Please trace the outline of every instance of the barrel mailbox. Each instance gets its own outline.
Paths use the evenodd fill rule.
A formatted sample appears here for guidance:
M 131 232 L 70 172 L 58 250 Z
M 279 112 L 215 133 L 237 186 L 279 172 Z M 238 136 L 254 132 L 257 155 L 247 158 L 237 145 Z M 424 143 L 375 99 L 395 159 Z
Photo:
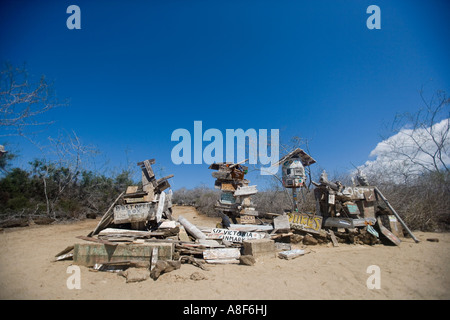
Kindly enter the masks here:
M 282 165 L 282 180 L 284 188 L 297 188 L 302 187 L 304 183 L 306 178 L 305 169 L 302 163 L 300 158 L 293 158 L 285 161 Z
M 280 159 L 275 165 L 280 165 L 282 168 L 282 183 L 285 188 L 298 188 L 304 186 L 306 178 L 305 167 L 315 163 L 316 161 L 310 156 L 306 152 L 299 148 L 297 148 L 291 152 Z

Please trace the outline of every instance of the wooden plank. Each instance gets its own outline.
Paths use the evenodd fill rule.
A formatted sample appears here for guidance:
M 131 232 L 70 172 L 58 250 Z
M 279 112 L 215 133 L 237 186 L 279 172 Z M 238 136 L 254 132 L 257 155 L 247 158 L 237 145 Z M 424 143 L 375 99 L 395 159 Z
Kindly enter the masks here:
M 54 256 L 57 257 L 63 255 L 73 250 L 75 248 L 73 247 L 75 246 L 71 245 L 67 247 L 63 250 Z
M 56 261 L 60 261 L 68 259 L 72 259 L 73 257 L 73 252 L 68 253 L 64 254 L 63 254 L 56 257 L 55 260 Z
M 374 189 L 370 189 L 364 192 L 363 193 L 365 200 L 365 201 L 370 202 L 374 202 L 376 200 L 375 195 Z
M 173 204 L 172 202 L 173 196 L 173 191 L 170 189 L 166 195 L 167 207 L 168 208 L 172 208 Z M 170 216 L 169 219 L 172 219 Z
M 334 247 L 339 247 L 339 244 L 333 230 L 329 229 L 331 230 L 328 230 L 331 239 Z
M 143 191 L 146 192 L 146 195 L 144 195 L 144 199 L 146 202 L 150 202 L 154 200 L 155 198 L 155 186 L 154 188 L 153 184 L 150 183 L 143 186 Z
M 179 240 L 188 242 L 191 241 L 191 240 L 188 235 L 184 227 L 185 226 L 180 226 L 179 232 L 178 236 Z
M 155 267 L 156 263 L 158 260 L 158 247 L 154 247 L 152 250 L 151 263 L 150 267 L 150 271 Z
M 270 231 L 274 229 L 272 225 L 265 225 L 251 224 L 253 225 L 248 224 L 244 225 L 245 224 L 230 224 L 230 225 L 229 229 L 232 230 L 243 231 L 247 232 L 251 232 L 256 231 L 254 232 L 262 231 L 266 231 L 266 232 Z
M 118 236 L 118 237 L 125 236 L 139 238 L 148 238 L 151 236 L 151 232 L 149 231 L 132 230 L 126 229 L 110 228 L 109 228 L 102 230 L 99 234 L 99 236 L 107 236 L 111 237 Z
M 385 227 L 383 226 L 380 218 L 378 218 L 377 221 L 378 221 L 378 225 L 382 234 L 390 241 L 396 245 L 399 246 L 401 242 L 399 238 L 397 237 L 392 233 Z
M 170 174 L 170 175 L 164 177 L 157 180 L 157 183 L 158 185 L 171 178 L 174 177 L 174 174 Z
M 163 260 L 171 260 L 173 256 L 173 251 L 174 243 L 156 243 L 134 244 L 118 244 L 113 246 L 97 243 L 79 243 L 74 245 L 73 260 L 74 258 L 74 264 L 88 266 L 92 266 L 97 263 L 102 263 L 128 260 L 139 261 L 150 261 L 154 247 L 158 247 L 158 259 Z
M 127 195 L 132 194 L 137 192 L 138 188 L 138 186 L 128 186 L 126 190 L 126 193 Z
M 234 192 L 236 189 L 232 183 L 231 183 L 223 182 L 225 183 L 221 183 L 221 187 L 220 189 L 224 191 L 229 191 Z
M 255 188 L 257 187 L 255 184 L 254 186 L 250 186 L 240 187 L 234 192 L 234 196 L 239 196 L 252 195 L 257 193 L 259 191 Z
M 148 193 L 145 191 L 137 191 L 135 192 L 126 194 L 125 193 L 123 197 L 126 198 L 137 197 L 141 197 L 146 195 Z
M 396 236 L 400 238 L 401 237 L 403 237 L 403 229 L 397 218 L 393 215 L 389 215 L 388 218 L 389 218 L 390 228 L 391 232 Z
M 144 197 L 140 197 L 136 198 L 124 198 L 125 202 L 128 204 L 138 203 L 142 202 L 146 202 Z
M 241 215 L 240 218 L 240 223 L 243 224 L 254 224 L 256 223 L 255 216 L 249 215 Z
M 240 213 L 242 214 L 254 216 L 259 216 L 259 212 L 253 208 L 244 208 Z
M 220 248 L 218 249 L 212 249 L 204 250 L 203 253 L 203 257 L 205 260 L 226 259 L 239 259 L 240 255 L 240 250 L 237 248 Z
M 375 218 L 375 202 L 373 201 L 368 201 L 364 200 L 363 202 L 363 206 L 364 216 L 365 218 L 369 218 L 370 217 Z
M 388 201 L 384 196 L 379 190 L 376 186 L 374 189 L 377 195 L 379 195 L 389 208 L 398 220 L 408 233 L 414 240 L 416 243 L 420 242 L 414 235 L 408 227 Z
M 237 204 L 223 204 L 219 202 L 217 203 L 216 203 L 214 207 L 216 210 L 227 211 L 237 212 L 238 210 Z
M 100 239 L 91 237 L 83 236 L 77 236 L 76 238 L 87 241 L 89 241 L 103 244 L 112 245 L 117 245 L 114 243 L 110 242 L 107 240 Z
M 158 205 L 156 213 L 156 222 L 159 223 L 162 217 L 162 215 L 164 208 L 166 195 L 165 192 L 161 192 L 160 197 L 159 195 Z
M 152 165 L 156 163 L 156 160 L 153 158 L 154 159 L 144 160 L 148 162 L 148 164 Z M 144 166 L 144 161 L 140 162 L 138 162 L 137 165 L 140 166 Z
M 99 231 L 105 228 L 112 223 L 113 223 L 114 217 L 114 211 L 112 210 L 117 202 L 122 196 L 124 193 L 123 191 L 115 200 L 103 216 L 100 222 L 98 223 L 96 227 L 88 236 L 96 235 Z
M 151 165 L 152 164 L 150 160 L 145 160 L 143 163 L 143 165 L 145 169 L 145 171 L 143 170 L 146 175 L 146 177 L 148 181 L 152 181 L 153 180 L 155 176 L 153 171 Z M 153 161 L 153 163 L 155 163 L 154 159 L 152 159 Z
M 305 254 L 305 250 L 299 249 L 294 249 L 292 250 L 279 252 L 278 255 L 281 259 L 282 258 L 289 260 L 296 258 Z
M 270 239 L 274 240 L 276 239 L 288 237 L 292 236 L 295 233 L 291 232 L 286 232 L 288 233 L 281 233 L 277 234 L 271 233 L 270 235 Z
M 204 261 L 209 264 L 240 264 L 240 261 L 237 259 L 209 259 Z
M 168 188 L 170 188 L 170 185 L 168 181 L 166 180 L 163 181 L 156 186 L 156 187 L 160 192 Z
M 172 220 L 166 220 L 162 222 L 161 222 L 159 226 L 158 225 L 158 229 L 171 228 L 175 228 L 177 225 L 176 221 Z

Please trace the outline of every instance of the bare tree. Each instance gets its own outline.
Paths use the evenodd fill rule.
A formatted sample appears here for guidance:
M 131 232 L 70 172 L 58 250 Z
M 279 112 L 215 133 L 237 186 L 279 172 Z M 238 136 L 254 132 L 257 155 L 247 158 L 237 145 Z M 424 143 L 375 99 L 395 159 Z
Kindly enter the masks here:
M 449 137 L 450 125 L 450 115 L 449 108 L 450 100 L 444 91 L 439 91 L 427 100 L 421 89 L 420 96 L 425 106 L 415 113 L 409 113 L 397 114 L 392 124 L 392 136 L 383 139 L 371 153 L 377 156 L 376 161 L 368 162 L 363 169 L 376 172 L 385 172 L 386 179 L 404 183 L 411 181 L 425 173 L 449 174 L 450 152 L 450 141 Z
M 424 97 L 423 88 L 420 92 L 420 96 L 425 106 L 417 112 L 413 114 L 409 113 L 397 116 L 394 122 L 395 128 L 405 136 L 409 141 L 409 146 L 404 146 L 394 145 L 394 153 L 407 159 L 418 166 L 429 172 L 433 171 L 440 172 L 443 170 L 449 173 L 448 162 L 450 155 L 449 131 L 450 129 L 450 113 L 448 107 L 450 100 L 444 91 L 439 91 L 428 100 Z M 402 130 L 408 123 L 411 127 Z
M 53 85 L 47 82 L 44 76 L 41 76 L 39 80 L 34 82 L 30 78 L 25 66 L 17 67 L 5 62 L 0 73 L 0 127 L 2 131 L 0 137 L 17 136 L 22 136 L 33 142 L 31 136 L 43 128 L 53 123 L 53 121 L 43 120 L 39 116 L 57 107 L 67 105 L 57 100 L 53 91 Z
M 43 183 L 43 190 L 46 201 L 47 213 L 49 216 L 52 212 L 55 217 L 55 205 L 64 193 L 68 189 L 75 184 L 84 168 L 84 163 L 90 155 L 96 153 L 95 149 L 82 143 L 76 133 L 60 133 L 57 138 L 53 138 L 49 137 L 50 144 L 48 152 L 48 156 L 52 158 L 51 160 L 35 161 L 33 165 Z

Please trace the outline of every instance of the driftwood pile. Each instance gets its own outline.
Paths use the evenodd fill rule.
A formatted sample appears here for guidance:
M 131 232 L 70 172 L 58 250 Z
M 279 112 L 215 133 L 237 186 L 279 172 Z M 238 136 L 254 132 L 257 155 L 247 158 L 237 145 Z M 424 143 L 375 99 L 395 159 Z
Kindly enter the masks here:
M 248 167 L 244 166 L 239 163 L 215 163 L 210 165 L 209 169 L 216 170 L 211 175 L 216 179 L 215 184 L 215 188 L 221 190 L 220 198 L 215 205 L 215 209 L 223 219 L 225 228 L 229 226 L 229 217 L 235 223 L 237 223 L 236 217 L 247 223 L 255 223 L 255 218 L 258 214 L 252 201 L 251 196 L 257 193 L 256 186 L 249 186 L 249 181 L 245 179 L 245 175 L 248 171 Z
M 374 186 L 370 186 L 365 176 L 361 174 L 357 175 L 357 182 L 352 186 L 345 186 L 338 181 L 334 182 L 329 182 L 325 170 L 321 175 L 319 183 L 313 183 L 316 187 L 314 191 L 316 202 L 316 212 L 320 214 L 323 218 L 323 228 L 330 230 L 345 229 L 345 233 L 336 233 L 336 236 L 348 242 L 352 243 L 373 244 L 381 242 L 389 242 L 399 246 L 401 242 L 400 238 L 404 237 L 406 231 L 417 243 L 418 241 L 382 193 Z
M 207 264 L 234 264 L 253 265 L 258 257 L 265 255 L 277 256 L 282 259 L 293 259 L 310 252 L 308 246 L 327 244 L 338 247 L 340 243 L 347 243 L 372 245 L 385 241 L 398 245 L 403 234 L 399 227 L 402 221 L 398 224 L 394 223 L 395 211 L 376 187 L 362 186 L 348 188 L 336 183 L 330 183 L 324 174 L 315 188 L 317 210 L 315 214 L 294 212 L 283 214 L 259 213 L 250 201 L 250 196 L 256 193 L 256 186 L 248 186 L 248 180 L 244 179 L 246 168 L 240 165 L 226 163 L 214 164 L 209 169 L 219 170 L 212 175 L 217 179 L 215 185 L 229 195 L 223 196 L 215 208 L 230 217 L 233 221 L 214 228 L 195 225 L 181 215 L 175 220 L 172 216 L 172 191 L 164 192 L 170 185 L 168 180 L 172 175 L 157 180 L 151 166 L 156 161 L 152 159 L 138 163 L 142 170 L 142 187 L 130 187 L 116 199 L 92 232 L 78 238 L 86 241 L 67 248 L 56 255 L 56 260 L 73 259 L 75 264 L 87 266 L 93 270 L 117 272 L 126 278 L 128 282 L 141 281 L 150 278 L 156 280 L 163 274 L 180 268 L 182 264 L 191 264 L 203 270 L 208 270 Z M 389 230 L 382 224 L 382 213 L 387 213 L 390 221 Z M 389 210 L 379 211 L 378 200 L 387 204 Z M 249 223 L 248 216 L 258 218 L 257 222 Z M 203 275 L 196 274 L 195 279 L 206 279 Z

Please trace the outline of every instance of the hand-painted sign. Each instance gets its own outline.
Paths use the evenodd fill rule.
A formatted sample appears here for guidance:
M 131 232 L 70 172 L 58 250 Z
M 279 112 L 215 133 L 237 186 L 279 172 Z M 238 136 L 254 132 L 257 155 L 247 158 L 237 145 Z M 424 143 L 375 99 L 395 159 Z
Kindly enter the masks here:
M 140 204 L 134 204 L 118 205 L 114 207 L 114 223 L 117 224 L 142 221 L 151 220 L 152 216 L 148 217 L 154 213 L 154 203 L 142 203 Z
M 220 202 L 224 204 L 234 204 L 236 201 L 235 197 L 234 197 L 233 193 L 229 192 L 222 192 L 221 195 Z
M 208 238 L 223 239 L 232 242 L 242 242 L 245 240 L 257 239 L 261 239 L 264 238 L 264 234 L 262 233 L 253 232 L 249 232 L 233 230 L 214 228 L 213 228 L 211 233 L 206 237 Z
M 320 233 L 321 228 L 323 219 L 322 216 L 316 216 L 311 214 L 301 213 L 289 213 L 288 215 L 290 224 L 293 229 L 298 229 L 313 233 Z

